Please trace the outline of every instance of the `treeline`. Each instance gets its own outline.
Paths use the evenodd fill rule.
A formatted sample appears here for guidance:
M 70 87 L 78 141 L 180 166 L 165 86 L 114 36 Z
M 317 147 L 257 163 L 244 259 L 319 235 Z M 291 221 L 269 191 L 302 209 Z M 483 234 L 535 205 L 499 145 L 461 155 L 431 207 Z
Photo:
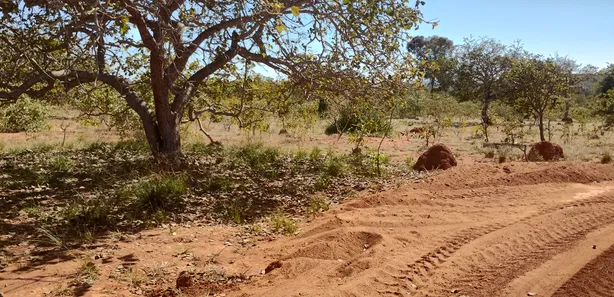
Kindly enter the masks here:
M 451 95 L 460 102 L 469 101 L 479 103 L 481 107 L 480 117 L 484 136 L 488 141 L 488 128 L 493 124 L 492 113 L 492 104 L 498 102 L 497 110 L 506 109 L 506 121 L 520 121 L 533 118 L 538 124 L 541 139 L 545 140 L 548 128 L 545 122 L 551 120 L 553 116 L 560 116 L 560 120 L 570 124 L 576 117 L 581 117 L 580 121 L 584 121 L 586 117 L 598 117 L 603 123 L 603 127 L 608 127 L 614 124 L 613 102 L 614 98 L 614 64 L 604 69 L 589 65 L 583 66 L 571 58 L 556 55 L 547 57 L 528 52 L 518 43 L 507 45 L 491 38 L 466 38 L 462 44 L 456 45 L 450 40 L 444 37 L 435 36 L 427 37 L 419 36 L 412 39 L 407 46 L 408 51 L 417 62 L 424 76 L 424 85 L 427 93 Z

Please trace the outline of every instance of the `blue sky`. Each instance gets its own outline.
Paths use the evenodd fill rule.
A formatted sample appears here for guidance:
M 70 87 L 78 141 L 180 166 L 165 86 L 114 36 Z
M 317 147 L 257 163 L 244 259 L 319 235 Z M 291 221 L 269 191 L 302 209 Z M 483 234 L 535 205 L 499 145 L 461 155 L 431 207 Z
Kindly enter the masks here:
M 425 0 L 426 4 L 422 9 L 425 19 L 430 20 L 435 19 L 439 20 L 439 26 L 434 29 L 429 25 L 422 26 L 415 35 L 437 35 L 449 38 L 458 44 L 471 35 L 478 37 L 485 36 L 495 38 L 506 44 L 510 44 L 515 40 L 519 40 L 529 52 L 548 56 L 557 53 L 572 58 L 582 65 L 590 64 L 602 68 L 614 62 L 614 0 Z

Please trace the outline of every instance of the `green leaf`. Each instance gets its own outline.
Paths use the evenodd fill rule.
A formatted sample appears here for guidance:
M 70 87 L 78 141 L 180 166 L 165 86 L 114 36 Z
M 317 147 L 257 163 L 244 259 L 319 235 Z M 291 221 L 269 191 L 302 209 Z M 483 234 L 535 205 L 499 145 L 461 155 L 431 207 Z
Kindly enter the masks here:
M 122 17 L 119 23 L 120 34 L 124 35 L 128 32 L 129 28 L 128 22 L 128 18 L 126 17 Z

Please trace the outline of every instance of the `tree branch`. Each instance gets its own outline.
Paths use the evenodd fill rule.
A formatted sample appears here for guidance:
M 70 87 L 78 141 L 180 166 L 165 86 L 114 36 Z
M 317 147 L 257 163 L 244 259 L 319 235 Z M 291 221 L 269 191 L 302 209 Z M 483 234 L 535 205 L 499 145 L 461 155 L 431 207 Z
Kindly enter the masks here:
M 230 48 L 224 53 L 219 55 L 210 63 L 192 75 L 187 81 L 182 93 L 176 96 L 176 97 L 172 104 L 172 112 L 179 112 L 183 107 L 186 101 L 191 97 L 198 86 L 203 80 L 221 68 L 234 58 L 239 51 L 239 35 L 234 31 Z
M 121 4 L 126 8 L 131 17 L 129 19 L 132 23 L 136 25 L 142 40 L 144 44 L 152 53 L 158 53 L 157 42 L 153 37 L 147 26 L 146 21 L 142 14 L 138 11 L 132 1 L 128 0 L 120 0 Z

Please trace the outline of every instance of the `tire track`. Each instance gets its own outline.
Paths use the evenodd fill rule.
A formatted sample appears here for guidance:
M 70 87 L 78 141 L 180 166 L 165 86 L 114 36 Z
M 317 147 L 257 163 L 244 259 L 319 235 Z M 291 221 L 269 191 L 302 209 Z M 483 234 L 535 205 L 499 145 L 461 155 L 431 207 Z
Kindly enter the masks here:
M 594 296 L 614 296 L 614 245 L 613 245 L 596 258 L 591 261 L 586 265 L 577 273 L 559 288 L 551 297 L 555 297 Z
M 450 238 L 446 242 L 402 268 L 389 266 L 374 279 L 380 295 L 389 296 L 410 293 L 414 296 L 439 296 L 443 294 L 449 295 L 455 288 L 472 296 L 493 296 L 518 274 L 529 269 L 533 265 L 543 262 L 589 232 L 614 221 L 614 196 L 602 195 L 580 201 L 574 201 L 542 210 L 538 214 L 524 218 L 509 224 L 494 224 L 467 229 Z M 475 282 L 488 283 L 488 286 L 476 285 Z M 458 255 L 460 251 L 464 251 L 462 255 Z M 441 267 L 447 268 L 442 272 Z M 455 263 L 447 265 L 450 261 Z

